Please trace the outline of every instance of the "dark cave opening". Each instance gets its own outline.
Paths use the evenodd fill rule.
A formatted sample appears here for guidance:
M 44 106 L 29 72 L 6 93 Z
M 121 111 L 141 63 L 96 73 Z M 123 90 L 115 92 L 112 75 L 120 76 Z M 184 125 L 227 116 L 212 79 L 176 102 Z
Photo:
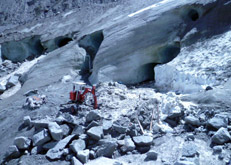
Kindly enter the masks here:
M 175 58 L 177 57 L 177 56 L 180 52 L 181 48 L 180 43 L 177 42 L 177 43 L 170 45 L 165 46 L 161 48 L 160 49 L 158 52 L 158 59 L 159 59 L 157 63 L 149 63 L 143 66 L 142 67 L 143 73 L 145 77 L 145 81 L 143 82 L 151 81 L 155 81 L 155 76 L 154 67 L 159 64 L 165 64 L 171 61 Z
M 87 53 L 87 57 L 84 64 L 83 68 L 84 72 L 88 72 L 90 73 L 93 67 L 93 62 L 96 55 L 104 39 L 103 31 L 101 30 L 99 31 L 97 31 L 91 34 L 87 35 L 83 37 L 79 40 L 79 46 L 85 49 Z
M 15 63 L 20 62 L 22 62 L 27 59 L 28 60 L 32 60 L 37 57 L 44 53 L 45 50 L 41 43 L 40 36 L 33 36 L 31 37 L 25 38 L 21 40 L 15 41 L 11 41 L 3 43 L 2 46 L 1 50 L 2 54 L 2 59 L 5 60 L 9 60 Z
M 164 47 L 160 49 L 159 56 L 159 63 L 161 64 L 165 64 L 173 60 L 180 52 L 181 48 L 179 44 L 174 44 L 176 45 L 169 45 Z
M 62 38 L 64 37 L 61 38 L 57 40 L 57 45 L 58 47 L 62 47 L 66 45 L 71 41 L 73 41 L 73 39 L 68 37 L 66 37 Z
M 188 13 L 188 17 L 193 21 L 197 21 L 199 18 L 200 17 L 198 11 L 194 10 L 196 9 L 191 9 Z

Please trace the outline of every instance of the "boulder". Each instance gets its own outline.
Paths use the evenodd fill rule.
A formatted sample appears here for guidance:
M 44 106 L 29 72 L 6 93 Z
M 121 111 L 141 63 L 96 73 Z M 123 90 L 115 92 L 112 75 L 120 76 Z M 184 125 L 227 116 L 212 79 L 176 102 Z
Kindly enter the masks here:
M 182 111 L 180 107 L 178 106 L 176 106 L 172 107 L 172 104 L 168 103 L 166 104 L 168 105 L 164 105 L 166 106 L 164 107 L 169 109 L 168 112 L 168 117 L 169 119 L 173 119 L 179 117 L 183 116 L 182 115 Z
M 188 124 L 195 126 L 200 126 L 201 124 L 199 119 L 193 116 L 188 116 L 186 117 L 185 118 L 185 123 Z
M 61 127 L 55 122 L 51 122 L 48 124 L 48 128 L 51 135 L 53 139 L 57 141 L 61 140 L 63 136 L 63 132 Z
M 111 120 L 103 120 L 103 130 L 104 132 L 108 132 L 112 127 L 113 123 Z
M 37 95 L 38 93 L 38 89 L 32 89 L 34 90 L 30 90 L 24 93 L 24 96 L 28 97 L 33 95 Z
M 143 136 L 139 136 L 133 137 L 133 139 L 134 143 L 139 146 L 150 146 L 151 145 L 153 141 L 153 137 L 147 136 L 141 135 Z
M 47 153 L 46 152 L 46 157 L 47 157 L 52 160 L 60 159 L 64 152 L 63 149 L 64 151 L 64 149 L 68 144 L 75 136 L 76 135 L 70 135 L 65 138 L 59 141 L 53 148 L 49 149 Z
M 58 142 L 57 141 L 53 141 L 48 143 L 47 143 L 42 146 L 44 148 L 42 149 L 48 150 L 55 147 Z
M 212 142 L 216 144 L 223 144 L 230 141 L 231 139 L 231 137 L 227 129 L 222 127 L 212 136 Z
M 111 139 L 106 140 L 102 139 L 104 140 L 100 140 L 98 144 L 99 144 L 99 147 L 97 151 L 96 152 L 96 156 L 99 157 L 103 156 L 111 158 L 118 145 L 116 141 L 117 140 Z
M 113 129 L 119 133 L 121 134 L 125 134 L 127 130 L 127 127 L 116 124 L 113 124 Z
M 76 117 L 70 114 L 66 113 L 64 113 L 63 116 L 65 122 L 71 124 L 76 125 L 80 124 L 79 123 L 76 118 Z
M 213 152 L 214 154 L 221 153 L 223 148 L 223 146 L 214 146 L 213 148 Z
M 87 127 L 86 129 L 88 130 L 89 129 L 96 126 L 100 126 L 100 124 L 96 121 L 92 121 Z
M 67 75 L 63 76 L 63 77 L 61 81 L 62 83 L 66 83 L 70 81 L 71 81 L 72 77 L 70 75 Z
M 31 151 L 31 155 L 35 155 L 39 154 L 43 151 L 43 147 L 41 146 L 36 146 L 34 147 L 33 147 Z
M 73 152 L 78 153 L 76 152 L 81 151 L 85 149 L 86 147 L 85 141 L 81 139 L 77 139 L 79 140 L 75 140 L 70 144 L 70 148 Z
M 135 145 L 131 138 L 125 138 L 124 140 L 124 144 L 122 145 L 121 149 L 124 153 L 133 151 L 135 149 Z
M 12 88 L 10 87 L 16 86 L 19 81 L 18 80 L 19 77 L 14 75 L 12 76 L 8 79 L 7 84 L 6 83 L 7 88 Z
M 186 143 L 183 145 L 182 152 L 182 156 L 187 157 L 193 157 L 197 155 L 198 155 L 198 151 L 196 150 L 198 150 L 196 145 L 192 142 L 188 142 L 190 143 Z
M 63 136 L 68 136 L 69 135 L 71 130 L 69 126 L 66 124 L 60 125 L 61 128 L 63 133 Z
M 93 127 L 87 131 L 87 135 L 89 135 L 92 139 L 96 140 L 100 140 L 103 136 L 103 130 L 102 126 L 96 126 L 98 127 Z
M 31 120 L 30 116 L 26 116 L 23 118 L 23 122 L 25 126 L 31 126 Z
M 4 92 L 6 90 L 6 86 L 2 83 L 0 83 L 0 94 Z
M 51 140 L 51 138 L 50 137 L 47 129 L 43 129 L 43 130 L 34 135 L 32 139 L 33 143 L 33 146 L 38 146 L 43 144 Z
M 146 153 L 146 156 L 145 161 L 153 161 L 157 160 L 158 154 L 154 151 L 150 151 Z
M 83 164 L 87 163 L 89 159 L 89 154 L 90 152 L 87 148 L 86 150 L 80 151 L 78 151 L 77 156 L 77 157 Z
M 31 144 L 31 140 L 30 139 L 26 137 L 20 136 L 21 137 L 16 137 L 14 140 L 14 145 L 16 145 L 18 149 L 28 149 L 29 148 Z
M 153 132 L 156 133 L 160 133 L 158 132 L 165 133 L 173 133 L 174 131 L 171 127 L 166 124 L 162 124 L 161 122 L 161 124 L 155 123 L 153 127 Z
M 208 121 L 207 125 L 210 127 L 217 129 L 221 128 L 222 127 L 227 127 L 228 124 L 228 120 L 225 118 L 217 116 L 214 117 Z
M 35 120 L 31 121 L 31 124 L 37 129 L 44 128 L 48 128 L 48 126 L 51 121 L 48 119 L 43 119 L 39 120 Z
M 100 112 L 96 110 L 92 110 L 94 111 L 90 111 L 87 115 L 86 118 L 86 122 L 90 122 L 94 120 L 99 120 L 101 117 L 99 113 Z
M 11 147 L 10 145 L 6 152 L 5 157 L 6 160 L 14 158 L 18 158 L 20 155 L 20 153 L 18 149 L 15 145 L 11 145 Z
M 85 130 L 84 126 L 80 125 L 76 125 L 78 126 L 75 126 L 71 134 L 75 134 L 75 135 L 79 136 L 83 134 L 84 134 Z
M 82 165 L 82 164 L 77 158 L 73 156 L 71 159 L 71 165 Z

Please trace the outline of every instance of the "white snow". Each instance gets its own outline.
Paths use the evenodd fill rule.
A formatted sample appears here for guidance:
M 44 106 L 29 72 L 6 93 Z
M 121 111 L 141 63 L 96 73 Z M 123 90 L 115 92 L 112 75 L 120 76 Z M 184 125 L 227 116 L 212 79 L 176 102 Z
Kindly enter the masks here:
M 30 28 L 26 28 L 20 31 L 22 33 L 28 33 L 35 29 L 36 28 L 41 26 L 43 25 L 39 23 L 39 24 L 36 25 Z
M 174 0 L 164 0 L 160 2 L 147 7 L 135 12 L 128 15 L 128 17 L 132 17 L 143 12 L 154 8 L 166 3 L 173 1 Z
M 68 12 L 63 14 L 63 16 L 64 18 L 73 13 L 74 13 L 74 11 L 70 11 Z

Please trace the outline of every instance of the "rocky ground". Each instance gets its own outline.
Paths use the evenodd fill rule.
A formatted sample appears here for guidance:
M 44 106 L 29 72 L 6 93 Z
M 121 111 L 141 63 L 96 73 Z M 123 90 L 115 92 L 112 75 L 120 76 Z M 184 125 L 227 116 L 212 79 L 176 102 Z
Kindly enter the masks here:
M 187 39 L 182 40 L 182 48 L 177 57 L 167 64 L 155 66 L 155 81 L 148 81 L 133 85 L 126 85 L 119 82 L 110 81 L 96 84 L 96 92 L 98 103 L 98 108 L 94 109 L 91 95 L 88 95 L 86 101 L 78 106 L 78 110 L 73 112 L 72 105 L 67 104 L 69 100 L 69 93 L 72 89 L 73 81 L 79 81 L 88 83 L 85 67 L 88 50 L 80 47 L 78 31 L 85 30 L 83 24 L 73 27 L 78 24 L 72 21 L 80 14 L 76 11 L 69 11 L 63 15 L 44 19 L 44 23 L 20 25 L 17 29 L 11 29 L 1 32 L 4 34 L 0 39 L 2 45 L 14 38 L 18 39 L 37 34 L 41 35 L 41 45 L 46 48 L 38 55 L 34 55 L 30 58 L 26 57 L 20 62 L 13 62 L 9 60 L 3 59 L 0 66 L 0 148 L 0 164 L 48 164 L 71 164 L 75 165 L 88 164 L 110 165 L 122 164 L 199 165 L 209 164 L 214 165 L 231 165 L 231 117 L 230 87 L 231 83 L 230 74 L 230 31 L 197 41 L 192 44 L 186 44 Z M 109 20 L 123 14 L 112 8 L 108 13 L 96 19 L 93 27 L 103 20 Z M 137 9 L 158 1 L 149 1 L 143 3 L 137 0 L 137 4 L 132 7 L 119 6 L 124 10 L 124 14 L 133 13 Z M 62 31 L 77 32 L 72 36 L 66 35 L 72 39 L 60 45 L 60 35 Z M 29 52 L 35 52 L 28 40 L 19 40 L 24 49 L 14 49 Z M 196 28 L 185 36 L 195 35 Z M 57 26 L 57 30 L 51 30 L 52 24 Z M 60 24 L 59 19 L 64 21 L 66 17 L 70 18 Z M 17 56 L 12 56 L 12 59 L 17 59 Z M 10 17 L 9 21 L 14 19 Z

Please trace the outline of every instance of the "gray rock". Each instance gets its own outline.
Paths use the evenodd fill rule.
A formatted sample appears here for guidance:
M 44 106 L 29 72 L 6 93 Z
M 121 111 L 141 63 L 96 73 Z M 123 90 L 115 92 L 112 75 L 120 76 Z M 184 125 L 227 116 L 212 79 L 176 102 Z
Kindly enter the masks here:
M 103 131 L 107 132 L 108 131 L 112 128 L 113 122 L 110 120 L 104 120 L 103 123 Z
M 96 153 L 96 156 L 99 157 L 103 156 L 108 157 L 110 157 L 111 158 L 118 145 L 116 141 L 117 140 L 111 139 L 106 139 L 108 140 L 102 139 L 104 140 L 100 140 L 98 144 L 99 144 L 99 147 Z
M 143 136 L 139 136 L 133 137 L 133 139 L 134 143 L 139 146 L 150 146 L 152 144 L 153 140 L 153 138 L 149 136 L 147 136 L 141 135 Z
M 89 135 L 92 139 L 96 140 L 100 140 L 103 136 L 103 130 L 102 126 L 96 126 L 98 127 L 93 127 L 87 131 L 87 135 Z
M 31 151 L 31 155 L 34 155 L 39 154 L 43 151 L 43 147 L 41 146 L 36 146 L 34 147 L 33 147 Z
M 23 119 L 24 125 L 27 126 L 31 126 L 31 120 L 30 116 L 25 116 Z
M 96 110 L 92 110 L 94 111 L 90 111 L 87 115 L 86 118 L 86 122 L 90 122 L 94 120 L 99 120 L 101 117 L 99 113 L 100 112 Z
M 87 163 L 89 159 L 89 154 L 90 152 L 87 148 L 86 150 L 80 151 L 77 153 L 77 157 L 83 164 Z
M 83 134 L 84 134 L 85 130 L 84 132 L 85 129 L 84 126 L 80 125 L 76 125 L 78 126 L 75 126 L 71 134 L 75 134 L 75 135 L 79 136 Z
M 198 155 L 197 148 L 197 146 L 192 142 L 188 142 L 190 143 L 186 143 L 183 145 L 182 152 L 182 156 L 187 157 L 193 157 L 197 155 Z
M 119 133 L 122 134 L 126 133 L 127 129 L 128 128 L 117 124 L 113 124 L 113 129 Z
M 77 139 L 79 140 L 75 140 L 70 144 L 70 148 L 73 152 L 78 153 L 76 152 L 81 151 L 85 149 L 86 147 L 85 141 L 81 139 Z
M 48 150 L 55 147 L 55 146 L 58 142 L 57 141 L 53 142 L 54 141 L 47 143 L 44 145 L 43 144 L 43 149 Z
M 6 86 L 4 84 L 0 83 L 0 93 L 2 93 L 6 90 Z
M 219 129 L 212 137 L 212 142 L 216 144 L 223 144 L 230 141 L 231 139 L 231 137 L 227 129 L 222 127 L 222 128 Z
M 90 150 L 89 158 L 91 159 L 95 159 L 96 157 L 96 153 L 92 150 Z
M 46 157 L 47 157 L 52 160 L 60 159 L 63 154 L 64 150 L 63 152 L 64 149 L 67 145 L 75 136 L 76 135 L 70 135 L 65 138 L 61 140 L 56 144 L 54 148 L 49 149 L 47 153 L 46 152 Z
M 228 131 L 231 131 L 231 125 L 230 125 L 228 126 L 227 127 Z
M 61 125 L 61 123 L 62 125 L 65 120 L 66 122 L 66 119 L 62 116 L 60 116 L 56 118 L 55 121 L 57 123 Z
M 213 148 L 213 152 L 214 154 L 221 153 L 223 148 L 223 146 L 214 146 Z
M 29 148 L 31 144 L 31 140 L 30 139 L 26 137 L 20 136 L 21 137 L 16 137 L 14 140 L 14 145 L 16 145 L 18 149 L 28 149 Z
M 63 149 L 63 155 L 66 156 L 70 153 L 70 150 L 68 148 L 64 148 L 66 149 Z
M 66 124 L 60 125 L 61 128 L 63 133 L 63 136 L 65 136 L 69 135 L 71 130 L 69 126 Z
M 77 158 L 73 156 L 71 159 L 71 165 L 82 165 L 82 164 Z
M 124 143 L 122 147 L 121 148 L 122 151 L 125 152 L 130 152 L 134 150 L 135 149 L 135 145 L 131 138 L 125 138 L 124 141 Z
M 55 122 L 51 122 L 50 124 L 49 122 L 48 128 L 51 135 L 54 140 L 58 141 L 62 139 L 63 135 L 63 133 L 61 127 Z
M 186 138 L 188 141 L 194 141 L 195 138 L 193 134 L 188 134 Z
M 94 121 L 92 121 L 87 127 L 86 129 L 88 130 L 89 129 L 96 126 L 100 126 L 100 124 L 98 122 Z
M 51 121 L 47 119 L 43 119 L 39 120 L 35 120 L 31 121 L 31 124 L 37 129 L 44 128 L 48 128 L 48 126 Z
M 208 121 L 207 125 L 210 127 L 217 129 L 221 128 L 222 127 L 227 127 L 228 123 L 228 120 L 222 117 L 216 116 L 214 117 Z
M 12 76 L 8 79 L 7 85 L 6 83 L 7 88 L 9 88 L 15 86 L 16 86 L 19 81 L 18 80 L 19 77 L 14 75 Z
M 38 93 L 38 89 L 33 89 L 35 90 L 30 90 L 25 93 L 24 92 L 24 96 L 29 97 L 27 96 L 37 95 Z
M 70 114 L 66 113 L 63 114 L 64 121 L 62 122 L 66 121 L 64 122 L 75 125 L 78 125 L 79 123 L 76 118 L 76 117 Z
M 154 151 L 149 151 L 146 155 L 145 161 L 148 161 L 153 160 L 151 161 L 155 160 L 153 161 L 157 160 L 158 154 Z
M 43 130 L 34 135 L 32 139 L 33 143 L 33 146 L 36 146 L 41 145 L 51 140 L 51 138 L 50 137 L 47 129 L 43 129 Z
M 11 147 L 10 145 L 6 152 L 5 157 L 6 160 L 14 158 L 18 158 L 20 155 L 20 153 L 18 149 L 15 145 L 11 145 Z
M 195 165 L 195 163 L 189 161 L 185 161 L 179 160 L 181 161 L 177 161 L 174 165 Z
M 85 164 L 88 165 L 126 165 L 126 163 L 113 159 L 111 159 L 104 157 L 100 157 L 87 163 Z
M 199 119 L 193 116 L 189 116 L 185 117 L 185 121 L 187 125 L 188 124 L 195 126 L 200 126 L 201 124 Z
M 88 139 L 88 135 L 87 134 L 83 134 L 79 136 L 79 139 L 86 140 Z
M 167 104 L 165 108 L 169 109 L 168 110 L 168 118 L 171 119 L 178 118 L 176 117 L 181 117 L 182 115 L 182 111 L 180 107 L 178 106 L 174 107 L 174 108 L 170 106 L 173 106 L 171 104 Z M 169 105 L 170 107 L 168 107 Z

